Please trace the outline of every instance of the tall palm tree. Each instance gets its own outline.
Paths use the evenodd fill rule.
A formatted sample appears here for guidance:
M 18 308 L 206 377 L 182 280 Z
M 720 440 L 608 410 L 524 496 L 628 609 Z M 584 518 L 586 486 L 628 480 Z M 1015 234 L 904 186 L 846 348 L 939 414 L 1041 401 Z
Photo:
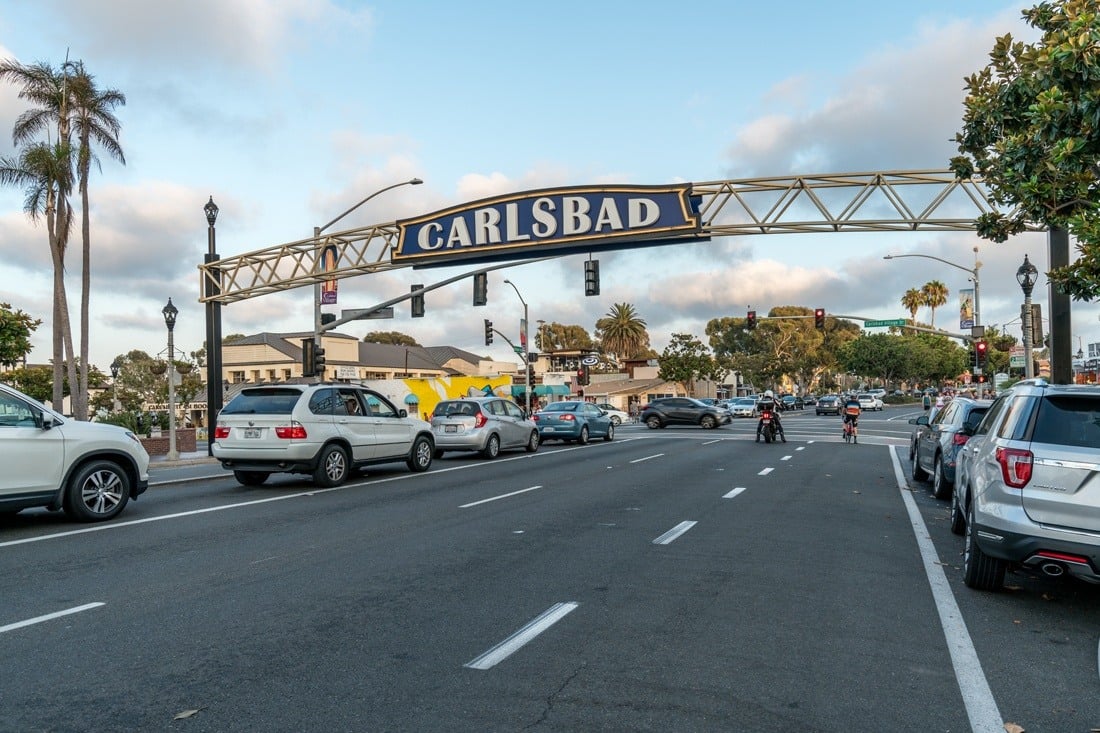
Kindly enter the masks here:
M 597 338 L 601 341 L 605 353 L 614 354 L 617 359 L 631 358 L 649 346 L 650 340 L 646 328 L 646 321 L 640 318 L 632 305 L 625 303 L 618 303 L 602 318 L 596 321 Z
M 924 296 L 921 290 L 916 288 L 909 288 L 905 293 L 901 299 L 901 303 L 910 313 L 911 320 L 915 322 L 918 309 L 924 304 Z
M 931 308 L 931 319 L 930 324 L 934 329 L 934 318 L 936 308 L 945 305 L 948 297 L 949 291 L 945 284 L 937 280 L 934 280 L 927 283 L 921 288 L 924 304 Z

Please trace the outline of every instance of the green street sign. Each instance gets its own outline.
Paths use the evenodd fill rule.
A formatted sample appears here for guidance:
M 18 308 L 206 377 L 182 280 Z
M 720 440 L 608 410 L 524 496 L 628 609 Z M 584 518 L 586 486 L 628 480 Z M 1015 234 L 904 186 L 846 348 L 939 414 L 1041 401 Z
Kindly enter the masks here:
M 887 327 L 902 326 L 906 325 L 906 319 L 893 319 L 891 320 L 868 320 L 864 322 L 864 328 L 877 327 Z
M 518 354 L 522 354 L 523 352 L 523 348 L 519 346 L 513 346 L 514 351 Z

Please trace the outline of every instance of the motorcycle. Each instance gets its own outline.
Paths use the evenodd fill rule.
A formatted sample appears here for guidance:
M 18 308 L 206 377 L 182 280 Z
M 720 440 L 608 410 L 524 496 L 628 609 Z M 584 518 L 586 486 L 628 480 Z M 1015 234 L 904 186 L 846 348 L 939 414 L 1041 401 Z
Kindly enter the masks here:
M 770 410 L 765 410 L 761 416 L 762 426 L 761 433 L 764 439 L 765 443 L 770 443 L 775 442 L 778 438 L 777 428 L 775 422 L 775 417 Z

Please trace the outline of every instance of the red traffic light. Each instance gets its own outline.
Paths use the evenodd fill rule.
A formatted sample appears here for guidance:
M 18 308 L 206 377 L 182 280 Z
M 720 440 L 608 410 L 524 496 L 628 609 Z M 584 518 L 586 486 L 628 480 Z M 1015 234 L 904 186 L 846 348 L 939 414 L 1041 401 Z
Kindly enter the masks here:
M 814 310 L 815 327 L 818 329 L 824 329 L 825 325 L 825 310 L 822 308 L 818 308 Z
M 756 328 L 756 311 L 752 310 L 747 312 L 746 322 L 746 326 L 749 330 Z

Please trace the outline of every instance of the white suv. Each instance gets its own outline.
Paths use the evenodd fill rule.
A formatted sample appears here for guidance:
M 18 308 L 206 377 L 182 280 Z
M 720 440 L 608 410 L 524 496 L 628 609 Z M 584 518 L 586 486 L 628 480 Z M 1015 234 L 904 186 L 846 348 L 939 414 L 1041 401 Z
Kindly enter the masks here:
M 314 483 L 328 488 L 346 482 L 352 470 L 372 464 L 404 461 L 412 471 L 426 471 L 432 463 L 435 442 L 428 422 L 408 416 L 406 410 L 397 408 L 381 394 L 357 385 L 341 383 L 268 385 L 244 388 L 218 414 L 212 450 L 214 456 L 242 485 L 259 486 L 273 473 L 302 473 L 311 475 Z
M 0 384 L 0 514 L 13 514 L 30 507 L 46 507 L 51 510 L 63 509 L 72 518 L 87 522 L 108 520 L 119 514 L 130 500 L 147 490 L 149 455 L 133 433 L 119 426 L 78 421 L 66 418 L 8 385 Z

